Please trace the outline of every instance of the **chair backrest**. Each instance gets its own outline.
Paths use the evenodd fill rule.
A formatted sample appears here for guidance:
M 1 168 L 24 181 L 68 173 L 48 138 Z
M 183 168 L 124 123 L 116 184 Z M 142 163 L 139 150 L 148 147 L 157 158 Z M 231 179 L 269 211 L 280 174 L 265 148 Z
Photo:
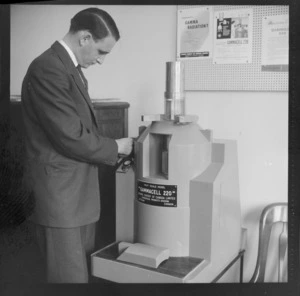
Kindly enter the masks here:
M 269 205 L 264 208 L 261 214 L 259 228 L 259 234 L 258 253 L 256 265 L 255 270 L 250 282 L 265 282 L 265 275 L 268 252 L 271 234 L 274 224 L 281 222 L 282 224 L 282 230 L 278 237 L 278 282 L 283 282 L 283 273 L 287 267 L 286 260 L 284 260 L 286 256 L 288 240 L 288 233 L 287 229 L 288 219 L 287 209 L 288 209 L 287 203 L 274 203 Z

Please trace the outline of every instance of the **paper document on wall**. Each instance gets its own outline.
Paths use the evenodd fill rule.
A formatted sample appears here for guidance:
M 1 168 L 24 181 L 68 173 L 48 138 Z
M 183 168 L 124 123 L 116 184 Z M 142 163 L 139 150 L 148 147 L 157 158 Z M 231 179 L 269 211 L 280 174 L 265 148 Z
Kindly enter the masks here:
M 216 11 L 214 14 L 214 29 L 213 42 L 214 46 L 213 53 L 213 64 L 225 64 L 252 63 L 252 42 L 253 20 L 253 9 L 238 9 L 240 10 Z
M 195 8 L 178 10 L 177 40 L 177 59 L 195 59 L 212 58 L 212 9 L 209 7 Z
M 262 22 L 262 44 L 261 57 L 262 71 L 288 71 L 289 45 L 289 15 L 276 15 L 272 16 L 267 16 L 263 17 Z

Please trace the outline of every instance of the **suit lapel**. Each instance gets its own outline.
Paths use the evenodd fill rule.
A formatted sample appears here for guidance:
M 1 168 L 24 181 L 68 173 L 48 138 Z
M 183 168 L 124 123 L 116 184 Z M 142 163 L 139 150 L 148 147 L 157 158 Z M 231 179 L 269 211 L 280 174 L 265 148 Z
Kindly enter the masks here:
M 56 41 L 52 46 L 52 48 L 57 54 L 66 67 L 67 71 L 71 74 L 77 86 L 82 94 L 90 109 L 95 125 L 98 126 L 95 113 L 94 114 L 94 109 L 91 100 L 87 91 L 83 83 L 79 73 L 69 55 L 65 49 L 60 43 Z

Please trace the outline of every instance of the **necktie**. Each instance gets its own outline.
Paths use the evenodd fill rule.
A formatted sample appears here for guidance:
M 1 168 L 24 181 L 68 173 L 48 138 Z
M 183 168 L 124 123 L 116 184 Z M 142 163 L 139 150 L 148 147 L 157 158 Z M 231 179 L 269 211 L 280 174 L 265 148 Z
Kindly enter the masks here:
M 83 73 L 80 65 L 79 65 L 76 67 L 79 73 L 83 83 L 87 91 L 88 89 L 88 82 Z

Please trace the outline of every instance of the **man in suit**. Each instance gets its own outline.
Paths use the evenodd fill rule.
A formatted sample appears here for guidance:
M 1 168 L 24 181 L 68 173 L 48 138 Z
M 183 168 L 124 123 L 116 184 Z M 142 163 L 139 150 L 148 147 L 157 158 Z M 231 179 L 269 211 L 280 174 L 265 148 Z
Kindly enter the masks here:
M 29 67 L 22 85 L 22 107 L 25 129 L 25 140 L 27 160 L 27 180 L 35 199 L 35 208 L 30 220 L 34 222 L 38 242 L 46 260 L 48 282 L 55 283 L 88 283 L 88 264 L 87 257 L 93 250 L 95 238 L 95 222 L 100 218 L 100 203 L 97 164 L 104 163 L 110 165 L 116 164 L 119 156 L 131 154 L 132 148 L 132 138 L 113 139 L 100 136 L 97 131 L 97 123 L 91 101 L 87 89 L 87 82 L 80 68 L 102 63 L 105 57 L 112 49 L 120 37 L 118 29 L 114 21 L 108 13 L 97 8 L 91 8 L 80 11 L 72 19 L 69 31 L 62 40 L 55 42 L 52 46 L 33 61 Z

